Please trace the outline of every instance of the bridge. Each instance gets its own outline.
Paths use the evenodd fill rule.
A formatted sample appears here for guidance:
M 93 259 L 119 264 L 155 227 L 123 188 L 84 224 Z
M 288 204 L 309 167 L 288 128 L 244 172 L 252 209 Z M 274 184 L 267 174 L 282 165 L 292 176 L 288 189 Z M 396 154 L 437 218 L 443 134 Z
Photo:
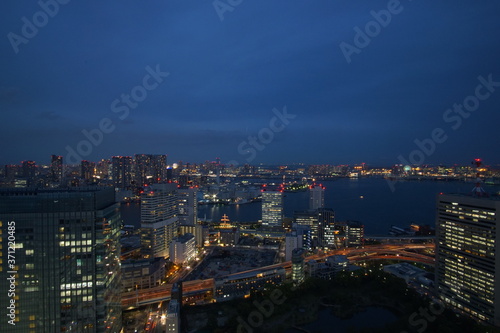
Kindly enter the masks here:
M 313 260 L 321 260 L 333 255 L 346 255 L 350 262 L 354 263 L 357 262 L 371 260 L 396 260 L 413 262 L 417 262 L 433 266 L 435 262 L 434 257 L 410 251 L 421 250 L 434 250 L 434 243 L 414 244 L 392 244 L 370 245 L 359 248 L 348 248 L 323 252 L 306 257 L 304 261 Z M 171 294 L 172 284 L 165 284 L 158 287 L 128 292 L 122 294 L 122 309 L 132 309 L 142 306 L 170 300 Z M 189 296 L 210 290 L 215 291 L 215 281 L 213 279 L 188 281 L 184 282 L 182 288 L 183 296 Z M 237 274 L 256 272 L 283 267 L 289 272 L 291 271 L 291 261 L 280 263 L 253 269 L 228 275 L 229 276 Z

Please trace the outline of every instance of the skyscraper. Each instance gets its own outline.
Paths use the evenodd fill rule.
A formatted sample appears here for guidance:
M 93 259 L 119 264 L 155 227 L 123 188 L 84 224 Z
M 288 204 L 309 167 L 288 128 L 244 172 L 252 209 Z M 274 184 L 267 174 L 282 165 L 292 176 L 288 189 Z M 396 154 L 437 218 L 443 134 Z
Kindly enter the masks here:
M 500 256 L 500 227 L 500 201 L 499 197 L 481 198 L 463 195 L 439 195 L 437 199 L 436 262 L 436 284 L 440 297 L 444 302 L 476 319 L 498 326 L 500 325 Z
M 292 251 L 292 280 L 294 284 L 294 285 L 298 285 L 302 283 L 304 281 L 305 277 L 304 262 L 305 250 L 301 248 L 297 248 Z
M 333 225 L 335 225 L 335 214 L 333 210 L 329 208 L 319 208 L 316 210 L 318 218 L 318 246 L 323 247 L 327 247 L 327 242 L 326 237 L 327 231 Z
M 51 162 L 50 171 L 51 181 L 55 183 L 59 183 L 62 181 L 63 173 L 63 156 L 51 155 Z
M 179 224 L 184 225 L 190 225 L 194 226 L 197 222 L 198 209 L 197 194 L 197 188 L 190 187 L 188 188 L 181 188 L 177 190 L 178 206 L 178 210 Z
M 91 183 L 93 181 L 95 174 L 95 163 L 90 161 L 82 160 L 80 166 L 80 177 L 86 181 L 87 183 Z
M 283 191 L 273 191 L 264 189 L 262 193 L 262 225 L 272 227 L 278 227 L 282 226 L 283 214 Z
M 309 191 L 309 208 L 310 210 L 314 210 L 322 208 L 324 208 L 324 199 L 325 187 L 321 185 L 314 184 L 310 186 Z
M 146 187 L 141 199 L 141 241 L 144 254 L 148 257 L 169 257 L 169 245 L 173 238 L 177 237 L 179 224 L 177 214 L 177 199 L 176 190 L 177 186 L 174 182 L 170 184 L 156 184 Z
M 294 222 L 298 225 L 305 226 L 309 226 L 311 233 L 311 239 L 313 247 L 317 247 L 319 242 L 319 226 L 318 215 L 317 211 L 313 210 L 306 211 L 294 211 Z
M 34 161 L 23 161 L 22 164 L 22 176 L 27 180 L 28 186 L 34 185 L 36 174 L 37 169 L 36 164 Z
M 166 180 L 167 157 L 166 155 L 144 154 L 135 154 L 135 181 L 137 186 L 148 185 L 162 182 Z
M 132 158 L 129 156 L 113 156 L 112 159 L 112 176 L 113 182 L 115 187 L 120 188 L 127 188 L 131 186 L 132 180 Z
M 4 263 L 0 269 L 0 290 L 5 291 L 13 288 L 16 295 L 0 297 L 0 307 L 6 309 L 15 301 L 15 325 L 9 325 L 8 332 L 119 332 L 121 328 L 120 246 L 119 242 L 120 224 L 119 206 L 114 202 L 114 189 L 106 189 L 39 190 L 25 189 L 8 189 L 0 190 L 0 223 L 4 247 L 0 249 L 0 253 Z M 15 252 L 7 247 L 8 236 L 16 240 Z M 15 262 L 10 261 L 8 255 L 13 253 Z

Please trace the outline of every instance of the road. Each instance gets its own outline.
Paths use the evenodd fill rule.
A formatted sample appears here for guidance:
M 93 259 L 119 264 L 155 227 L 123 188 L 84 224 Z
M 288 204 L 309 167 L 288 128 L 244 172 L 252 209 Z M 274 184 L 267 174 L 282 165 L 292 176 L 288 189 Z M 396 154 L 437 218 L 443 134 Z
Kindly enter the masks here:
M 430 265 L 434 265 L 434 258 L 430 256 L 410 251 L 421 250 L 433 250 L 436 245 L 429 243 L 425 244 L 393 244 L 369 245 L 362 248 L 351 248 L 327 251 L 312 255 L 305 258 L 305 260 L 321 260 L 333 255 L 346 255 L 351 262 L 388 259 L 395 260 L 401 260 L 424 263 Z M 157 302 L 169 300 L 171 295 L 172 284 L 167 284 L 154 288 L 130 292 L 122 294 L 122 308 L 126 309 Z M 192 294 L 206 290 L 214 287 L 214 279 L 202 280 L 188 281 L 183 284 L 183 294 Z M 288 270 L 291 270 L 291 261 L 281 263 L 236 273 L 237 274 L 252 272 L 282 267 Z M 173 281 L 180 281 L 182 277 L 186 275 L 187 271 L 182 272 Z

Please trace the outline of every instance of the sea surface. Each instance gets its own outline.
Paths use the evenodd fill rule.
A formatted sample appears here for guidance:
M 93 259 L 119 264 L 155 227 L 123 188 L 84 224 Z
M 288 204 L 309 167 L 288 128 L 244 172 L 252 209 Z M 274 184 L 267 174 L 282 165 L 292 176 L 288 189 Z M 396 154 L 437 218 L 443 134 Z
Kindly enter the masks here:
M 457 181 L 402 181 L 393 183 L 393 187 L 389 186 L 388 180 L 380 178 L 366 178 L 354 179 L 343 178 L 333 181 L 326 181 L 322 183 L 326 187 L 325 198 L 325 207 L 334 209 L 337 221 L 354 220 L 359 221 L 365 225 L 365 235 L 386 235 L 391 225 L 405 227 L 412 223 L 435 226 L 436 206 L 436 198 L 439 193 L 470 193 L 474 187 L 474 183 L 468 183 Z M 219 221 L 223 214 L 227 214 L 230 220 L 234 222 L 255 222 L 261 219 L 261 202 L 256 202 L 240 205 L 202 205 L 198 206 L 199 218 Z M 309 200 L 308 191 L 292 193 L 285 193 L 284 204 L 284 217 L 293 217 L 293 212 L 308 209 Z M 125 224 L 140 226 L 140 204 L 126 204 L 121 207 L 122 218 Z M 483 185 L 484 189 L 488 192 L 493 193 L 500 191 L 500 186 L 491 186 Z

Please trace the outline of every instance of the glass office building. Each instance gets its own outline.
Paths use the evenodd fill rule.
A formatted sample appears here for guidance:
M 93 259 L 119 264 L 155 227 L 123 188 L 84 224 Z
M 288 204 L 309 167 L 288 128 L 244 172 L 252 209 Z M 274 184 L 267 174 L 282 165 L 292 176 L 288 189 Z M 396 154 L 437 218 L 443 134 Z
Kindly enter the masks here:
M 500 201 L 498 197 L 477 197 L 462 195 L 439 195 L 437 199 L 436 246 L 436 284 L 441 299 L 448 304 L 460 311 L 467 314 L 476 319 L 498 326 L 500 322 L 500 290 L 499 279 L 500 257 L 496 255 L 500 249 L 499 244 L 498 225 L 499 219 Z
M 0 300 L 0 308 L 5 309 L 14 301 L 15 307 L 12 312 L 15 318 L 14 325 L 6 324 L 6 320 L 2 320 L 1 331 L 29 333 L 34 332 L 120 332 L 122 325 L 121 313 L 120 250 L 119 240 L 120 230 L 119 205 L 115 202 L 113 189 L 92 189 L 75 188 L 54 190 L 42 189 L 0 189 L 0 221 L 2 233 L 0 276 L 0 290 L 16 289 L 12 299 L 5 294 Z M 9 237 L 15 237 L 14 265 L 10 266 L 8 245 Z M 6 279 L 14 277 L 14 285 Z

